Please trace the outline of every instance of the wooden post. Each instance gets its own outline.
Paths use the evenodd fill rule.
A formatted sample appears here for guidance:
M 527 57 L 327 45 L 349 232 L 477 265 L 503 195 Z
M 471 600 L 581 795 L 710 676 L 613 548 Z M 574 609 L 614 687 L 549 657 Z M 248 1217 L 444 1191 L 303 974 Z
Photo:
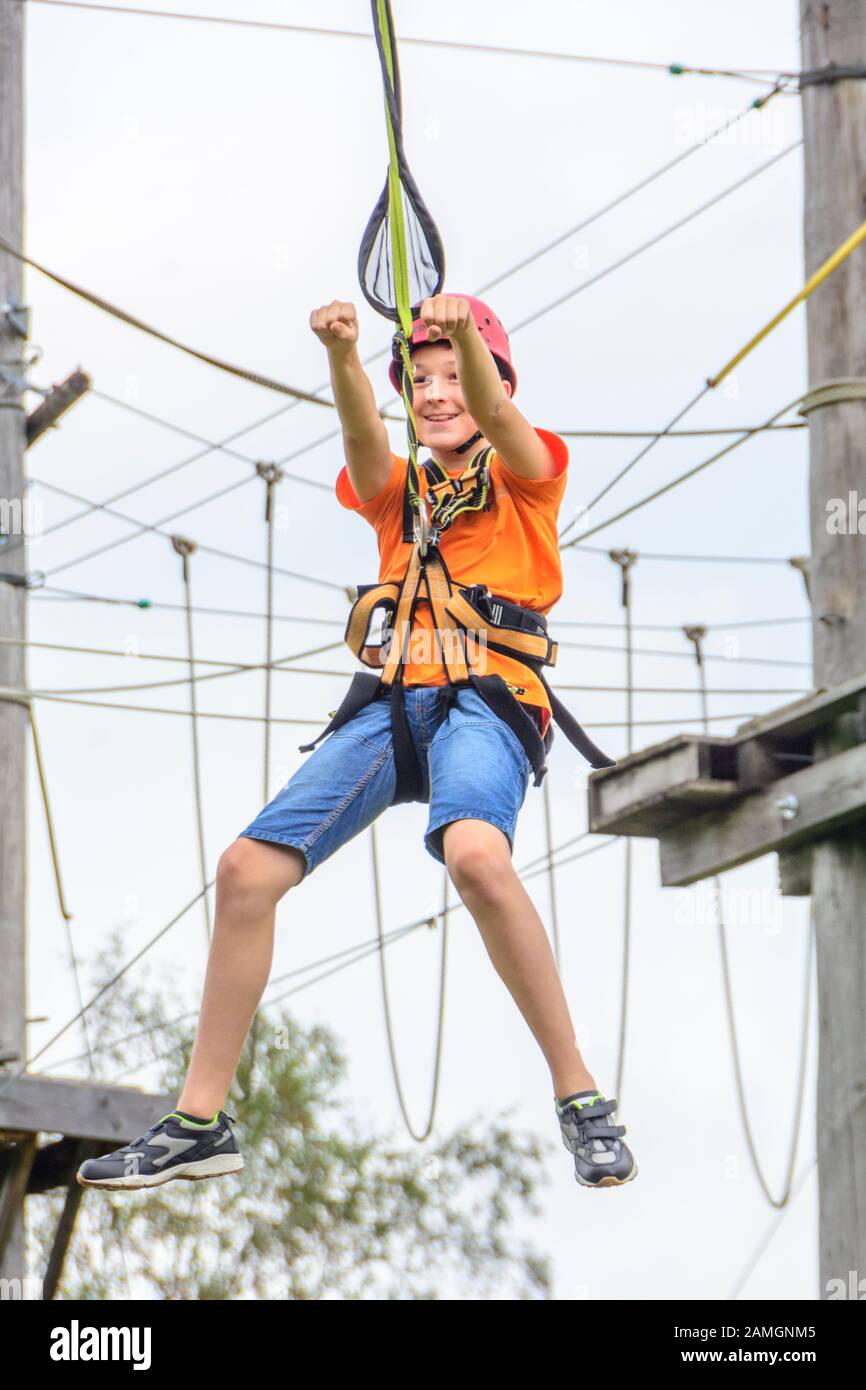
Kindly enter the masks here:
M 861 823 L 818 840 L 812 850 L 813 911 L 815 915 L 819 1034 L 817 1129 L 820 1219 L 820 1298 L 826 1298 L 829 1278 L 866 1277 L 866 977 L 863 966 L 866 944 L 866 840 Z M 831 64 L 849 68 L 866 65 L 866 0 L 801 0 L 802 69 L 807 76 L 802 87 L 805 182 L 805 268 L 808 276 L 866 217 L 866 79 L 854 75 L 831 82 L 817 72 Z M 847 534 L 832 533 L 827 524 L 830 499 L 866 498 L 866 400 L 850 400 L 809 411 L 811 467 L 810 494 L 814 680 L 817 686 L 841 683 L 863 668 L 866 649 L 866 535 L 858 534 L 856 504 Z M 807 302 L 809 384 L 812 389 L 835 378 L 866 378 L 866 251 L 855 252 Z M 815 755 L 828 756 L 863 740 L 862 718 L 852 712 L 820 733 Z
M 25 1058 L 26 1039 L 25 916 L 26 891 L 25 796 L 27 709 L 22 704 L 0 700 L 0 976 L 0 1055 Z M 23 232 L 23 54 L 24 5 L 17 0 L 8 0 L 0 6 L 0 228 L 6 237 L 20 246 Z M 20 389 L 0 375 L 0 526 L 8 535 L 24 528 L 23 459 L 25 443 L 25 419 Z M 21 275 L 19 263 L 0 251 L 0 371 L 22 376 L 22 319 L 5 306 L 21 304 Z M 7 1198 L 16 1206 L 10 1217 L 11 1231 L 0 1266 L 0 1277 L 24 1279 L 23 1204 L 19 1196 L 21 1164 L 12 1164 L 20 1179 L 16 1182 L 7 1166 Z M 18 639 L 25 636 L 25 589 L 0 581 L 0 634 Z M 25 685 L 25 654 L 22 646 L 0 646 L 0 687 L 20 689 Z M 7 555 L 0 535 L 0 569 L 12 573 L 24 573 L 26 548 L 17 546 Z

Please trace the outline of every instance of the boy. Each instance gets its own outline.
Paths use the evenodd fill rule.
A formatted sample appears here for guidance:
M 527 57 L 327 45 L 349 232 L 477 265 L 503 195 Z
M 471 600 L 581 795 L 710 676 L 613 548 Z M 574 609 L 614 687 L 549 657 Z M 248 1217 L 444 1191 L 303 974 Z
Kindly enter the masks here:
M 241 1169 L 244 1164 L 224 1106 L 247 1032 L 270 973 L 277 902 L 344 843 L 371 824 L 392 802 L 396 788 L 390 699 L 374 699 L 329 736 L 219 859 L 216 915 L 197 1036 L 178 1109 L 116 1153 L 84 1162 L 77 1177 L 81 1185 L 121 1189 L 155 1186 L 177 1178 L 203 1178 Z M 574 1157 L 576 1180 L 587 1187 L 619 1186 L 638 1175 L 634 1158 L 621 1138 L 626 1128 L 610 1124 L 616 1101 L 604 1101 L 582 1059 L 545 929 L 511 861 L 515 825 L 533 769 L 519 737 L 470 684 L 450 687 L 434 643 L 429 601 L 419 598 L 401 678 L 408 724 L 423 773 L 422 800 L 431 804 L 425 847 L 447 870 L 482 935 L 488 954 L 541 1047 L 549 1067 L 563 1141 Z M 544 614 L 562 594 L 556 521 L 567 479 L 568 449 L 558 436 L 530 425 L 512 403 L 516 382 L 507 335 L 492 310 L 472 297 L 439 294 L 424 301 L 412 333 L 413 403 L 418 439 L 454 479 L 480 451 L 491 447 L 488 506 L 458 514 L 436 542 L 456 584 L 486 583 L 496 595 Z M 402 579 L 412 547 L 402 540 L 406 461 L 394 455 L 357 350 L 358 326 L 354 304 L 334 301 L 311 314 L 310 327 L 326 348 L 347 461 L 335 484 L 339 502 L 375 526 L 380 554 L 380 582 Z M 482 647 L 479 662 L 504 678 L 544 734 L 552 712 L 544 688 L 526 664 Z M 419 488 L 424 498 L 424 468 L 419 468 Z

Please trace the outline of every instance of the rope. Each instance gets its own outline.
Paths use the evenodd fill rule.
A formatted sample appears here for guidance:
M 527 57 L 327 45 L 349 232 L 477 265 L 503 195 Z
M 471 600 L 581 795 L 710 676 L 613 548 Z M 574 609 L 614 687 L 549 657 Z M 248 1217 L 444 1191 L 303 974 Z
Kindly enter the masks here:
M 805 301 L 847 258 L 866 238 L 866 219 L 818 268 L 808 279 L 802 289 L 756 334 L 722 368 L 714 377 L 708 378 L 707 384 L 712 388 L 717 387 L 733 369 L 801 303 Z
M 41 747 L 32 702 L 28 702 L 30 723 L 33 741 L 34 754 L 45 814 L 47 830 L 60 912 L 67 926 L 72 919 L 72 915 L 67 909 L 59 861 L 59 857 L 41 751 Z M 69 943 L 74 965 L 75 959 L 70 935 Z M 76 986 L 78 987 L 77 966 L 76 968 Z
M 201 880 L 203 886 L 202 900 L 207 946 L 209 950 L 211 935 L 211 924 L 207 890 L 208 882 L 204 828 L 197 702 L 191 593 L 190 558 L 197 548 L 195 543 L 184 537 L 176 536 L 172 538 L 172 547 L 181 559 L 186 611 L 187 657 L 190 673 L 189 679 L 191 732 L 193 764 L 193 778 L 196 824 Z
M 804 397 L 798 413 L 806 417 L 810 411 L 828 405 L 862 400 L 866 400 L 866 378 L 841 378 L 828 381 L 811 389 Z
M 439 1089 L 444 1028 L 446 984 L 447 979 L 448 897 L 448 871 L 444 873 L 442 924 L 442 941 L 440 961 L 439 994 L 436 1045 L 430 1106 L 426 1126 L 420 1134 L 413 1129 L 401 1084 L 397 1059 L 384 953 L 385 944 L 376 833 L 375 823 L 370 826 L 375 911 L 379 944 L 379 959 L 382 999 L 390 1064 L 398 1101 L 407 1130 L 415 1142 L 423 1142 L 432 1131 Z
M 799 1138 L 808 1054 L 814 924 L 814 918 L 810 918 L 810 928 L 807 936 L 806 965 L 797 1093 L 787 1168 L 782 1194 L 778 1199 L 773 1197 L 761 1166 L 751 1129 L 746 1101 L 741 1057 L 736 1025 L 723 907 L 721 876 L 713 875 L 713 881 L 722 969 L 725 1004 L 734 1069 L 738 1108 L 753 1169 L 768 1203 L 775 1208 L 784 1207 L 789 1200 Z M 705 732 L 709 732 L 707 695 L 702 645 L 706 630 L 704 626 L 694 625 L 683 628 L 686 638 L 693 644 Z
M 264 674 L 265 678 L 263 779 L 265 805 L 269 800 L 270 770 L 271 689 L 272 668 L 274 552 L 274 499 L 276 486 L 282 478 L 282 470 L 274 464 L 258 463 L 257 468 L 259 476 L 264 480 L 266 490 L 265 519 L 267 526 L 267 561 L 265 639 L 265 655 Z
M 132 327 L 210 366 L 251 383 L 293 398 L 333 409 L 334 403 L 249 370 L 226 362 L 216 357 L 193 348 L 174 338 L 90 291 L 78 285 L 31 258 L 7 238 L 0 234 L 0 248 L 17 260 L 88 303 Z
M 623 910 L 623 935 L 619 1038 L 615 1090 L 616 1096 L 621 1103 L 625 1058 L 626 1030 L 628 1009 L 629 974 L 632 908 L 632 837 L 624 836 L 625 854 Z M 632 601 L 631 570 L 639 557 L 635 552 L 628 550 L 611 550 L 610 559 L 621 568 L 621 604 L 624 612 L 626 671 L 626 737 L 627 755 L 633 752 L 634 703 Z
M 78 960 L 70 924 L 73 918 L 67 907 L 66 903 L 55 831 L 34 709 L 31 702 L 29 709 L 29 715 L 35 761 L 41 791 L 60 913 L 63 919 L 76 996 L 80 1010 L 83 1009 L 83 997 Z M 89 1074 L 95 1077 L 95 1065 L 86 1018 L 81 1017 L 82 1033 L 86 1050 L 84 1056 L 88 1063 Z
M 739 69 L 695 66 L 678 63 L 608 57 L 424 38 L 402 38 L 400 43 L 416 46 L 486 53 L 511 57 L 519 56 L 638 70 L 656 71 L 675 76 L 694 75 L 721 77 L 764 84 L 770 74 L 797 79 L 797 74 L 778 69 L 746 68 Z M 370 35 L 365 32 L 291 24 L 282 22 L 190 13 L 167 12 L 142 7 L 92 3 L 88 0 L 32 0 L 36 4 L 51 5 L 59 9 L 84 10 L 113 14 L 204 23 L 269 31 L 279 31 L 326 37 L 369 41 Z
M 549 894 L 554 955 L 557 973 L 561 974 L 562 968 L 555 880 L 553 858 L 552 816 L 548 784 L 549 774 L 542 781 L 546 850 L 547 858 L 548 890 Z

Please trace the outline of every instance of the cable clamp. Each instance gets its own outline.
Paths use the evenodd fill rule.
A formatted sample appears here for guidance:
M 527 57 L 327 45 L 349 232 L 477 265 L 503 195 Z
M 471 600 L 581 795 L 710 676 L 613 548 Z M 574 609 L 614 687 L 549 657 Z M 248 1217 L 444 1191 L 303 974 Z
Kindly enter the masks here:
M 24 588 L 31 590 L 43 587 L 46 579 L 45 573 L 41 571 L 31 571 L 26 573 L 6 572 L 0 572 L 0 582 L 7 583 L 12 586 Z
M 831 84 L 841 80 L 860 79 L 866 78 L 866 67 L 859 65 L 841 65 L 831 62 L 824 67 L 805 71 L 799 74 L 799 88 L 801 92 L 806 88 L 813 86 Z

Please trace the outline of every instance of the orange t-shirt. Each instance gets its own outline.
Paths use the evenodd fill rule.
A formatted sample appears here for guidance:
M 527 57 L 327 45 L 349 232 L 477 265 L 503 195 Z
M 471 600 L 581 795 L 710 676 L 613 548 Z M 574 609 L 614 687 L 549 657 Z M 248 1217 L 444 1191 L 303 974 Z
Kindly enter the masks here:
M 487 512 L 464 512 L 440 535 L 439 548 L 455 587 L 483 583 L 493 593 L 546 615 L 562 595 L 562 576 L 557 527 L 558 513 L 567 483 L 568 445 L 557 435 L 544 429 L 535 429 L 549 450 L 558 471 L 551 479 L 530 479 L 514 473 L 496 452 L 490 459 L 490 477 L 494 501 Z M 402 581 L 412 547 L 402 539 L 403 495 L 408 460 L 392 454 L 392 475 L 376 496 L 360 504 L 344 465 L 336 480 L 336 494 L 341 505 L 365 518 L 376 530 L 380 556 L 379 583 Z M 467 646 L 470 670 L 479 675 L 498 674 L 513 685 L 526 688 L 517 699 L 542 711 L 542 734 L 547 730 L 551 710 L 545 690 L 533 671 L 512 658 L 470 641 Z M 402 677 L 403 686 L 442 686 L 449 680 L 441 660 L 416 659 L 416 653 L 435 656 L 436 650 L 430 600 L 418 596 Z M 426 496 L 426 473 L 420 468 L 420 493 Z

